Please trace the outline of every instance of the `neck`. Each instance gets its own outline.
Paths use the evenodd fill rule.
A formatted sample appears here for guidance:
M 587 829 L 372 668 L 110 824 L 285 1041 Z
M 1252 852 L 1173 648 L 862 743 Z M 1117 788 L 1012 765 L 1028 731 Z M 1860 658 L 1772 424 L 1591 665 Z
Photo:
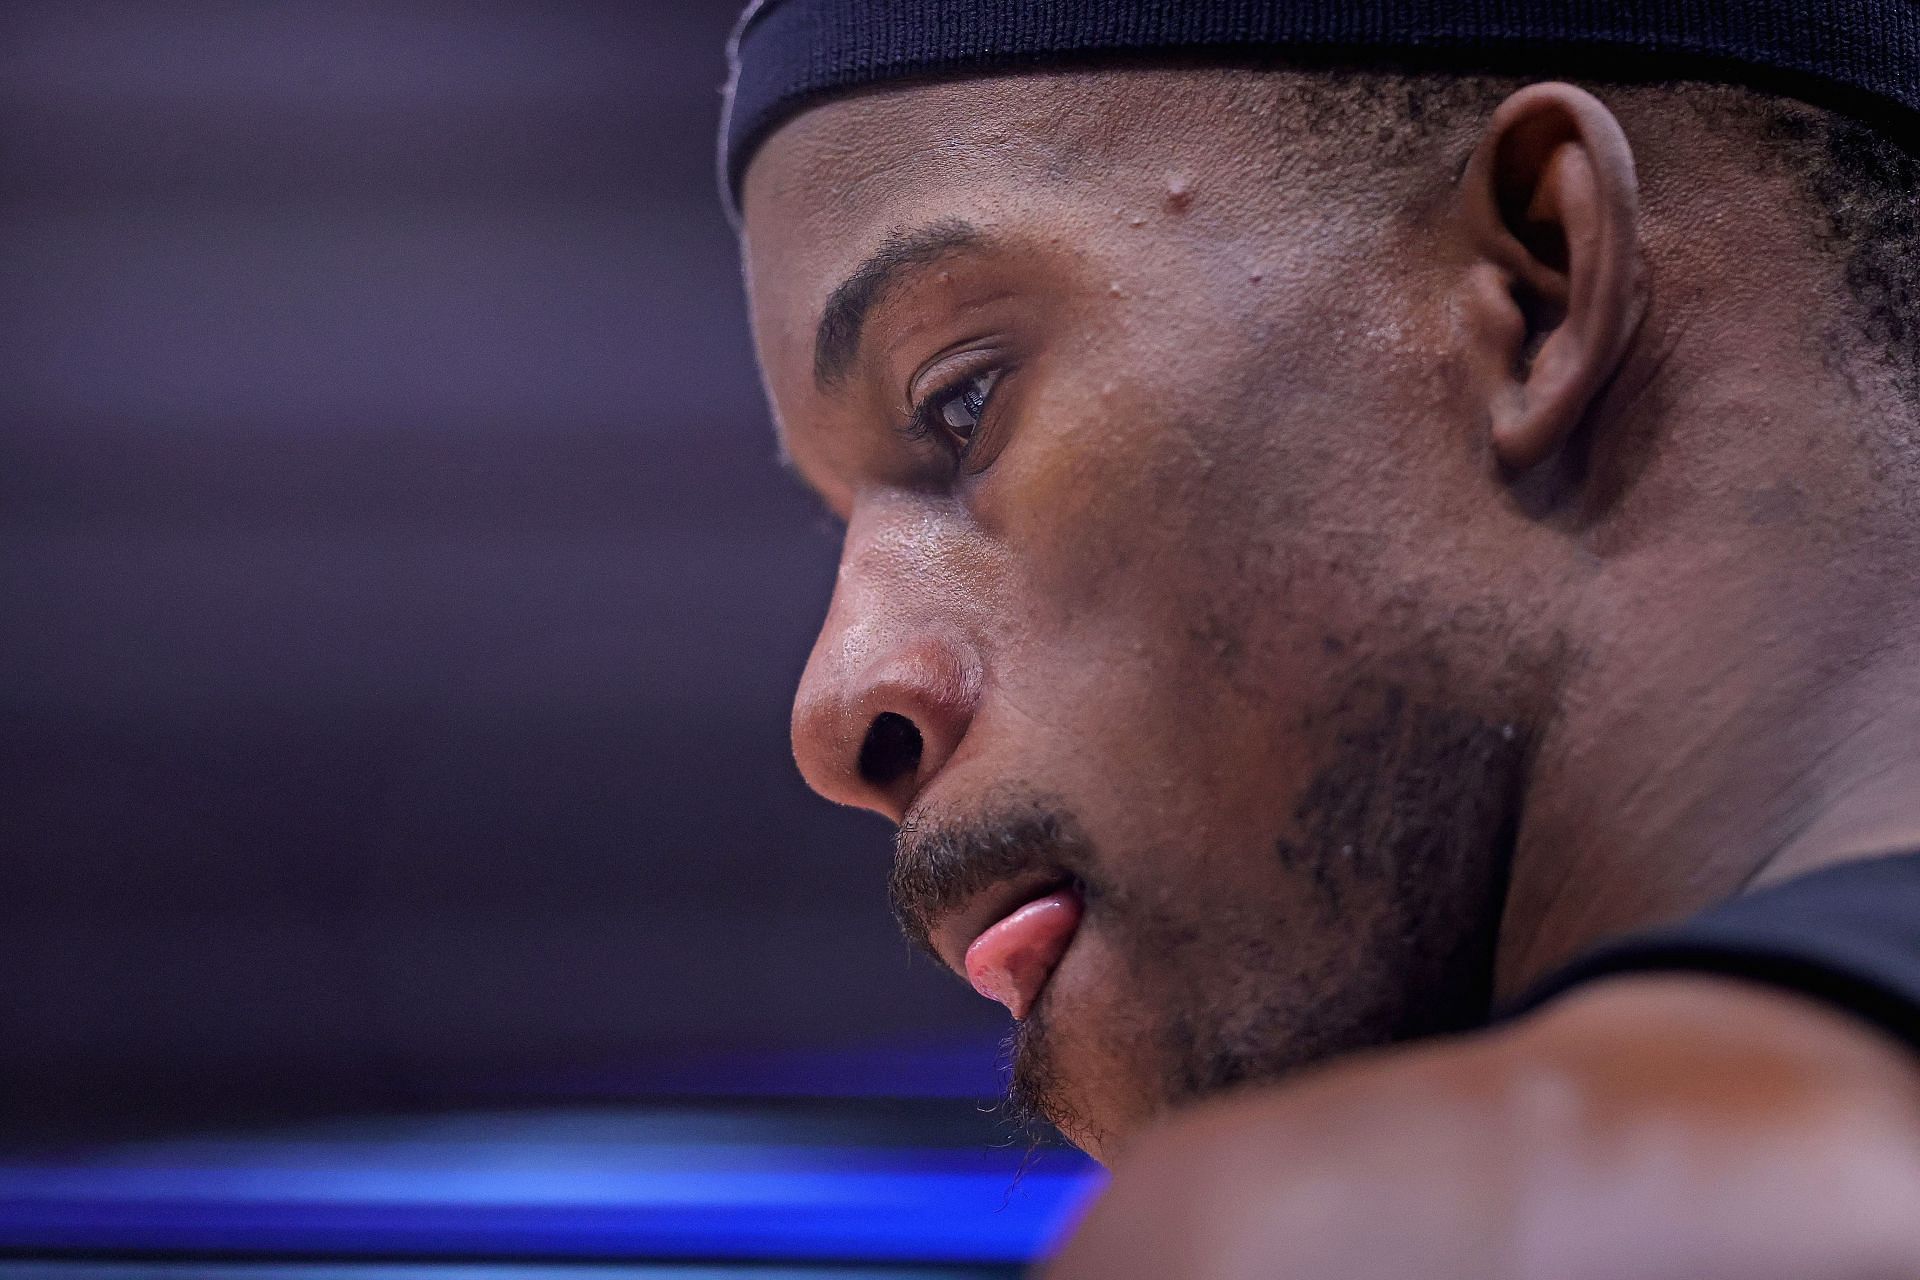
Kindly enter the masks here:
M 1857 681 L 1859 695 L 1849 703 L 1845 720 L 1829 742 L 1823 756 L 1807 763 L 1808 773 L 1819 775 L 1819 793 L 1771 850 L 1755 864 L 1742 888 L 1761 888 L 1829 865 L 1882 853 L 1920 849 L 1920 645 L 1908 650 L 1884 654 Z
M 1562 725 L 1542 741 L 1517 842 L 1497 969 L 1497 990 L 1508 997 L 1605 937 L 1684 917 L 1733 895 L 1843 861 L 1920 847 L 1920 644 L 1892 650 L 1863 644 L 1852 651 L 1803 652 L 1789 665 L 1758 665 L 1751 650 L 1721 649 L 1724 659 L 1695 667 L 1683 678 L 1644 681 L 1627 697 L 1615 683 L 1607 710 Z M 1588 669 L 1594 681 L 1610 682 L 1628 674 L 1608 665 Z M 1680 672 L 1655 660 L 1669 678 Z
M 1920 593 L 1915 592 L 1911 538 L 1796 527 L 1767 530 L 1761 541 L 1691 536 L 1686 556 L 1667 548 L 1624 559 L 1584 600 L 1568 634 L 1588 638 L 1555 693 L 1554 710 L 1536 741 L 1497 955 L 1496 990 L 1505 999 L 1605 937 L 1684 917 L 1733 895 L 1843 861 L 1920 847 Z

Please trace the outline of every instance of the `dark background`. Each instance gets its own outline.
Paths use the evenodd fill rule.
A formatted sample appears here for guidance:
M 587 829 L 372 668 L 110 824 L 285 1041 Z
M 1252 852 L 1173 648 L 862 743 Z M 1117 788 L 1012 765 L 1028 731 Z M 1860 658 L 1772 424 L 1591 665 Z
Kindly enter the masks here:
M 991 1087 L 995 1010 L 907 952 L 884 913 L 885 828 L 806 794 L 787 755 L 786 706 L 832 582 L 834 534 L 775 461 L 711 160 L 731 3 L 166 3 L 9 0 L 0 10 L 0 940 L 0 1107 L 14 1129 L 206 1122 L 267 1113 L 712 1092 L 969 1092 Z

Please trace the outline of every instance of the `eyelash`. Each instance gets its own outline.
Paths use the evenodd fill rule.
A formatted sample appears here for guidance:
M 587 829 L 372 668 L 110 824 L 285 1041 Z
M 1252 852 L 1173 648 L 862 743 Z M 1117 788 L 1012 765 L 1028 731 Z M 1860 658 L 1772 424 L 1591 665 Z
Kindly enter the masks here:
M 938 415 L 946 406 L 982 379 L 992 380 L 982 399 L 980 416 L 982 425 L 1006 370 L 998 367 L 971 369 L 929 392 L 912 409 L 909 419 L 902 429 L 902 434 L 913 443 L 935 442 L 954 452 L 957 459 L 964 459 L 979 436 L 979 428 L 964 441 L 956 441 L 938 421 Z

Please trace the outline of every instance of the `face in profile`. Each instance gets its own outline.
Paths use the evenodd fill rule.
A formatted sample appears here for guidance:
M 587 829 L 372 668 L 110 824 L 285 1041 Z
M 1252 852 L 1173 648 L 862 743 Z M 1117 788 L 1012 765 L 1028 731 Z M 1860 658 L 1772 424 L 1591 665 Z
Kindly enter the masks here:
M 1017 1017 L 1016 1092 L 1102 1159 L 1164 1106 L 1241 1080 L 1266 1079 L 1345 1050 L 1462 1025 L 1483 1015 L 1522 760 L 1525 709 L 1505 674 L 1530 661 L 1528 628 L 1497 604 L 1486 569 L 1507 551 L 1469 512 L 1494 483 L 1474 447 L 1453 302 L 1460 270 L 1430 222 L 1445 217 L 1445 189 L 1364 190 L 1326 142 L 1277 136 L 1277 109 L 1253 74 L 1128 71 L 974 80 L 857 97 L 812 110 L 782 128 L 755 158 L 744 189 L 745 247 L 756 339 L 787 457 L 846 528 L 838 584 L 793 711 L 796 756 L 817 791 L 900 824 L 893 898 L 906 931 Z

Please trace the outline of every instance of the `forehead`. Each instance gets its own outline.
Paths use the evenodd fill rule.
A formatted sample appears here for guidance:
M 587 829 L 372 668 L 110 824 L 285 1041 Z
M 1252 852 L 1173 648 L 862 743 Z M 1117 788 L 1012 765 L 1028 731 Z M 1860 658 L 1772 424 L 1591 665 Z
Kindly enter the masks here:
M 743 204 L 749 260 L 853 241 L 859 231 L 900 215 L 900 203 L 918 194 L 933 203 L 963 198 L 988 182 L 1008 191 L 1088 173 L 1096 152 L 1117 135 L 1133 132 L 1113 112 L 1137 114 L 1141 105 L 1123 76 L 1060 73 L 978 78 L 885 89 L 828 102 L 788 122 L 761 147 L 746 175 Z
M 960 160 L 972 155 L 1024 154 L 1066 176 L 1112 154 L 1146 155 L 1209 139 L 1228 151 L 1245 151 L 1247 140 L 1270 137 L 1295 74 L 1276 68 L 1136 65 L 1011 73 L 887 85 L 837 98 L 803 112 L 780 127 L 756 152 L 745 182 L 747 204 L 755 194 L 781 200 L 788 180 L 832 175 L 852 179 L 921 161 Z M 842 187 L 840 199 L 858 194 Z
M 813 328 L 828 297 L 893 235 L 916 227 L 957 220 L 1004 222 L 1005 208 L 1042 183 L 1057 164 L 1060 141 L 1006 80 L 996 79 L 876 93 L 826 104 L 790 122 L 764 144 L 748 172 L 743 197 L 743 243 L 755 331 L 769 379 L 777 390 L 811 350 Z
M 814 334 L 825 300 L 889 238 L 917 228 L 959 220 L 990 233 L 1009 232 L 1069 246 L 1098 243 L 1129 199 L 1164 197 L 1170 185 L 1206 185 L 1215 210 L 1232 207 L 1222 197 L 1242 183 L 1271 181 L 1275 111 L 1270 80 L 1250 71 L 1136 68 L 997 76 L 895 87 L 829 102 L 786 123 L 761 147 L 747 173 L 743 195 L 745 260 L 756 339 L 776 404 L 810 372 Z
M 756 330 L 770 377 L 778 377 L 781 353 L 800 347 L 830 294 L 892 235 L 924 225 L 961 220 L 976 226 L 1002 226 L 1070 175 L 1085 176 L 1091 144 L 1079 107 L 1087 89 L 1051 75 L 978 79 L 887 90 L 827 103 L 789 122 L 764 144 L 747 173 L 743 202 L 747 277 Z

